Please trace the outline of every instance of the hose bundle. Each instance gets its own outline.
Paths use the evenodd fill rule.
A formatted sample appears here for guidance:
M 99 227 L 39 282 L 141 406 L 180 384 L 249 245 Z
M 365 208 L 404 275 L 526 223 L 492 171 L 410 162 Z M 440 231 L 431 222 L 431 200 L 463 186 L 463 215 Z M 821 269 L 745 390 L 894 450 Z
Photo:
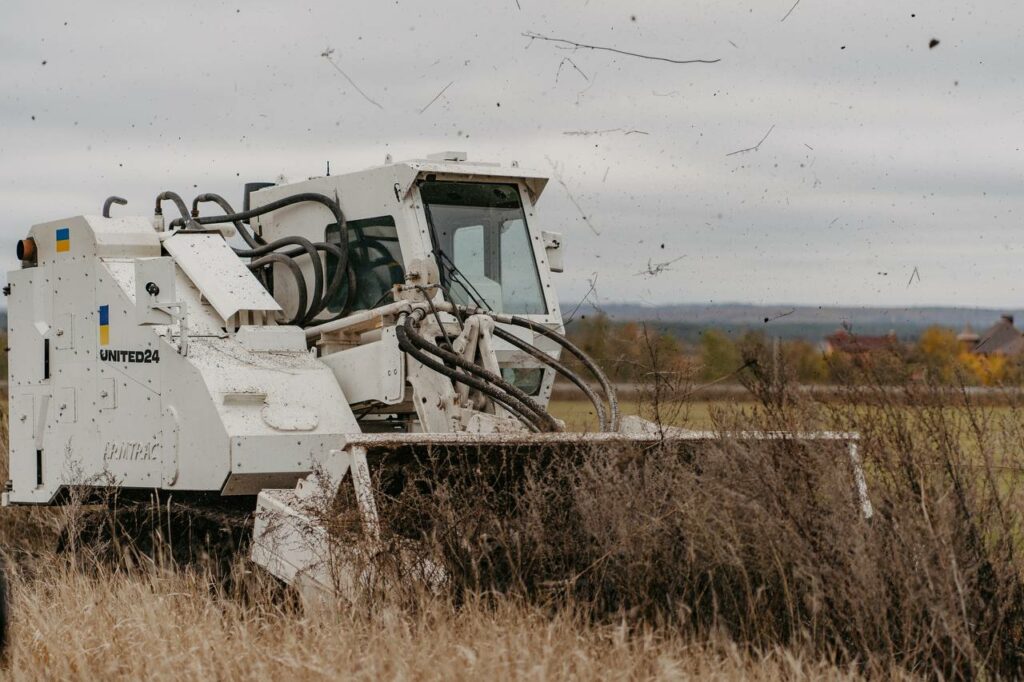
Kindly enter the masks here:
M 356 294 L 356 277 L 348 261 L 348 232 L 345 218 L 337 201 L 323 194 L 306 192 L 285 197 L 251 210 L 236 212 L 227 200 L 214 193 L 199 194 L 193 201 L 191 214 L 177 194 L 166 191 L 158 196 L 157 207 L 163 199 L 173 201 L 183 216 L 169 223 L 171 228 L 187 225 L 198 226 L 225 223 L 232 223 L 249 248 L 232 248 L 239 257 L 251 259 L 248 266 L 269 290 L 270 284 L 266 275 L 266 266 L 278 263 L 283 265 L 295 281 L 298 294 L 297 311 L 285 324 L 305 327 L 313 323 L 348 283 L 347 296 L 340 312 L 333 319 L 338 319 L 348 314 Z M 288 206 L 304 202 L 320 203 L 330 210 L 339 228 L 340 244 L 325 242 L 314 242 L 299 236 L 284 237 L 268 244 L 257 234 L 246 226 L 243 221 Z M 225 215 L 198 217 L 198 204 L 206 202 L 215 203 L 224 211 Z M 308 290 L 306 278 L 296 259 L 309 257 L 313 276 L 312 291 Z M 333 277 L 325 284 L 324 261 L 321 255 L 335 257 L 337 264 Z
M 499 314 L 492 311 L 473 307 L 455 305 L 455 309 L 465 315 L 480 314 L 486 315 L 498 322 L 526 328 L 553 341 L 579 360 L 582 365 L 589 370 L 600 385 L 608 404 L 607 420 L 603 404 L 596 394 L 577 374 L 536 347 L 526 343 L 506 331 L 496 327 L 495 332 L 496 336 L 529 353 L 555 370 L 583 391 L 591 401 L 597 413 L 602 431 L 617 432 L 619 425 L 619 410 L 617 396 L 613 386 L 599 366 L 579 348 L 563 335 L 542 324 L 529 319 L 513 315 Z
M 422 364 L 456 382 L 474 388 L 504 407 L 533 431 L 561 431 L 563 426 L 532 398 L 512 383 L 457 354 L 425 339 L 417 332 L 414 325 L 426 317 L 426 309 L 419 308 L 409 313 L 403 313 L 395 330 L 400 348 Z M 608 402 L 607 413 L 602 400 L 580 376 L 545 352 L 499 327 L 494 328 L 494 335 L 552 368 L 580 389 L 594 405 L 602 431 L 618 431 L 619 413 L 617 399 L 614 389 L 601 369 L 581 350 L 562 335 L 541 324 L 525 318 L 496 314 L 490 311 L 451 304 L 451 309 L 458 314 L 472 315 L 479 314 L 487 315 L 497 322 L 524 327 L 554 341 L 579 360 L 597 379 Z
M 522 390 L 493 373 L 453 352 L 429 342 L 417 332 L 414 325 L 422 320 L 426 313 L 425 309 L 419 308 L 409 313 L 404 313 L 400 316 L 396 331 L 399 348 L 432 370 L 479 391 L 504 407 L 535 432 L 554 432 L 563 430 L 561 424 Z M 453 364 L 454 368 L 445 363 Z

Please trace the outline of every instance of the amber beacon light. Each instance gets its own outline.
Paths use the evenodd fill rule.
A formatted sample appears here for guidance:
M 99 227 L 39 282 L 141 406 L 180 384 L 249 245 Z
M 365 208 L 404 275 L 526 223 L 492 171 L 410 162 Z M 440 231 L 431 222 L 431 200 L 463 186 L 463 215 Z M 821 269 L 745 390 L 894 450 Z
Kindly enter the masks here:
M 18 241 L 16 248 L 16 253 L 19 260 L 33 262 L 36 260 L 37 254 L 36 244 L 34 238 L 27 238 Z

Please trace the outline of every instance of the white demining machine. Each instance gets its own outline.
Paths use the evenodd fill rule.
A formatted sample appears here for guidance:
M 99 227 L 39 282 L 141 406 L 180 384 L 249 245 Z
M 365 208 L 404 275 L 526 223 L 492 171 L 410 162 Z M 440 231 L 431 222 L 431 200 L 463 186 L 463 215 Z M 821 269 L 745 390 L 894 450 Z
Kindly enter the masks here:
M 378 533 L 378 511 L 371 480 L 374 461 L 389 454 L 433 447 L 507 448 L 511 444 L 658 440 L 665 433 L 620 416 L 613 388 L 599 368 L 565 337 L 551 273 L 563 270 L 562 236 L 546 230 L 534 210 L 547 179 L 519 168 L 468 162 L 463 154 L 446 154 L 285 185 L 247 184 L 243 210 L 237 212 L 220 195 L 200 194 L 190 208 L 172 191 L 158 195 L 154 216 L 109 217 L 112 196 L 100 216 L 77 216 L 35 225 L 17 247 L 22 268 L 8 274 L 10 433 L 10 473 L 3 504 L 58 504 L 71 486 L 100 486 L 172 496 L 246 500 L 256 512 L 252 559 L 289 584 L 331 586 L 325 565 L 324 531 L 303 505 L 313 495 L 349 490 L 366 535 Z M 570 433 L 546 409 L 557 374 L 574 384 L 593 402 L 601 433 Z M 570 354 L 590 375 L 581 377 L 562 361 Z M 199 204 L 218 204 L 217 215 L 200 215 Z M 172 221 L 161 213 L 168 201 L 178 209 Z M 679 438 L 712 438 L 713 434 L 676 433 Z

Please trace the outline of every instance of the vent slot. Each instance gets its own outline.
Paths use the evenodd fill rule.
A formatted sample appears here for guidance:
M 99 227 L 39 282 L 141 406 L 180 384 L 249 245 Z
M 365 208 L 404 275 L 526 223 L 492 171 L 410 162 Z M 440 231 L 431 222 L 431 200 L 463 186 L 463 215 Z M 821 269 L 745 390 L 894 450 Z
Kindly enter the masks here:
M 43 379 L 50 379 L 50 339 L 44 339 L 44 347 L 43 370 Z
M 36 449 L 36 485 L 40 487 L 43 485 L 43 449 Z

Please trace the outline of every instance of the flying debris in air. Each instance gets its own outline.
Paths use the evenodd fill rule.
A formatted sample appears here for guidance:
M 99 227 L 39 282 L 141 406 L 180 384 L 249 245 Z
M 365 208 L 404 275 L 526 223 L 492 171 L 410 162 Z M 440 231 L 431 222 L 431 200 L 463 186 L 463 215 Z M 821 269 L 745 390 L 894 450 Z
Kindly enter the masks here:
M 661 274 L 666 271 L 670 270 L 673 264 L 686 257 L 685 255 L 668 261 L 653 264 L 652 259 L 648 259 L 648 264 L 646 269 L 636 273 L 634 276 L 654 277 Z

